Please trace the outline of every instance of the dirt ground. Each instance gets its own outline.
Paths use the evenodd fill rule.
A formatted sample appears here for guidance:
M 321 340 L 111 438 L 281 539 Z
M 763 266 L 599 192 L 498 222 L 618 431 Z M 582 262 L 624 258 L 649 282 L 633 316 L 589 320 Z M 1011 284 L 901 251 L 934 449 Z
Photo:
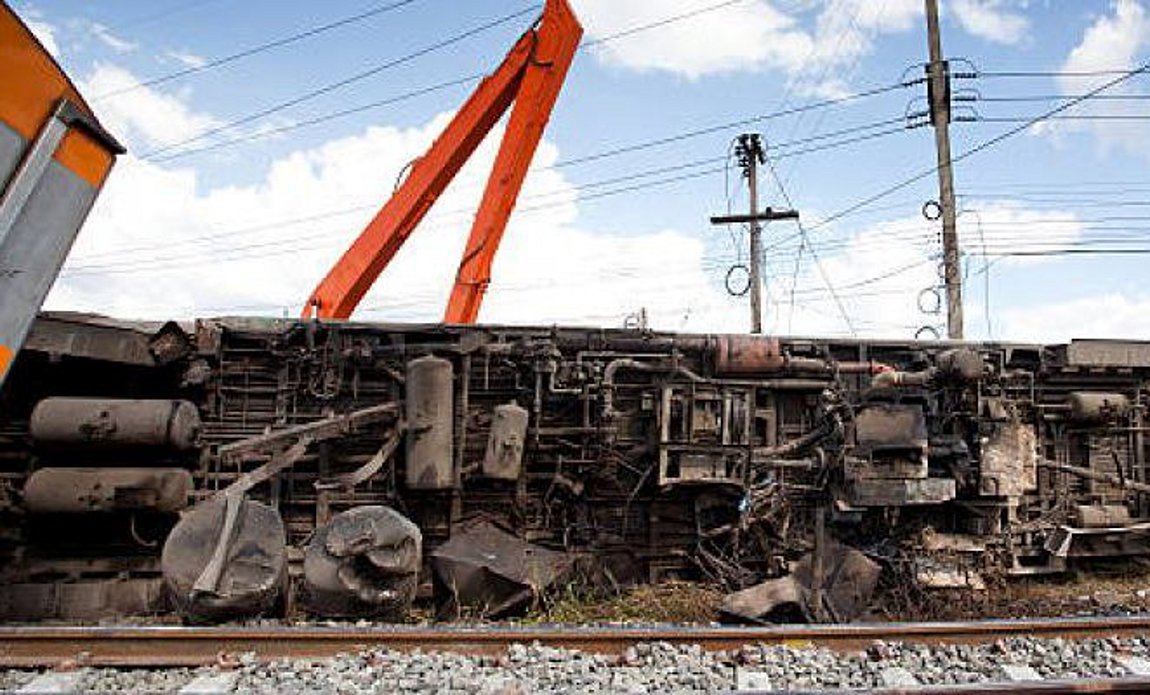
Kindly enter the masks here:
M 945 590 L 908 591 L 885 588 L 877 592 L 870 610 L 860 619 L 866 621 L 914 621 L 957 620 L 1141 613 L 1150 612 L 1150 564 L 1119 563 L 1112 566 L 1100 565 L 1053 577 L 1009 579 L 980 592 Z M 634 587 L 612 596 L 579 596 L 570 594 L 554 597 L 523 621 L 531 623 L 662 623 L 707 624 L 719 621 L 718 611 L 724 592 L 717 586 L 685 582 L 669 582 L 664 584 Z
M 547 602 L 540 610 L 529 617 L 528 622 L 541 623 L 666 623 L 707 624 L 717 620 L 718 608 L 723 596 L 721 588 L 705 584 L 675 581 L 652 585 L 635 586 L 616 595 L 587 597 L 569 594 L 558 596 Z
M 877 596 L 868 618 L 879 620 L 950 620 L 1120 614 L 1150 612 L 1150 565 L 1138 563 L 1117 563 L 1113 565 L 1100 564 L 1052 577 L 1009 579 L 992 584 L 987 590 L 979 592 L 947 590 L 908 592 L 885 590 Z

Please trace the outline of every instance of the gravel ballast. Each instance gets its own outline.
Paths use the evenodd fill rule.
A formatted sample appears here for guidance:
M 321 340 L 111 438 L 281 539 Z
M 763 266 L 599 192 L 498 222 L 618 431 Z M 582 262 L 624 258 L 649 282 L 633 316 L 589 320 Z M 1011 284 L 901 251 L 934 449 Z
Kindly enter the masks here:
M 535 645 L 513 645 L 503 657 L 479 657 L 447 653 L 372 651 L 322 660 L 258 662 L 251 654 L 240 657 L 233 684 L 238 692 L 286 694 L 310 692 L 355 694 L 393 692 L 452 693 L 577 693 L 728 692 L 743 688 L 770 689 L 863 689 L 912 685 L 941 685 L 1035 679 L 1120 678 L 1138 674 L 1139 666 L 1150 666 L 1150 638 L 1083 640 L 1012 638 L 985 645 L 926 645 L 874 642 L 864 652 L 842 653 L 823 649 L 753 644 L 731 652 L 706 652 L 697 645 L 639 644 L 618 655 L 607 656 Z M 82 673 L 82 690 L 100 692 L 176 692 L 197 677 L 219 672 L 215 669 L 118 670 L 89 668 Z M 0 691 L 16 691 L 38 675 L 30 671 L 0 671 Z

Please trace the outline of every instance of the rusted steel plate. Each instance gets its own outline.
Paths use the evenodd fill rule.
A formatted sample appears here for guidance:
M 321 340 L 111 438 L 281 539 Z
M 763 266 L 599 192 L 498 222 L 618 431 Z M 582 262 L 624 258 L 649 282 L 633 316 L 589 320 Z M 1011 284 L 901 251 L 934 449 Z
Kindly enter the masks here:
M 1095 638 L 1145 635 L 1150 629 L 1150 615 L 1109 619 L 1062 619 L 960 623 L 921 623 L 699 628 L 654 627 L 634 628 L 527 627 L 407 628 L 276 627 L 272 628 L 190 627 L 0 627 L 0 667 L 48 667 L 68 658 L 99 666 L 189 666 L 215 663 L 218 653 L 254 652 L 259 659 L 325 657 L 373 648 L 438 650 L 470 654 L 500 655 L 510 643 L 537 643 L 600 653 L 617 653 L 636 643 L 657 641 L 698 644 L 709 650 L 732 649 L 751 643 L 784 644 L 794 646 L 816 646 L 846 651 L 862 648 L 875 640 L 921 643 L 980 643 L 1017 636 L 1048 638 Z

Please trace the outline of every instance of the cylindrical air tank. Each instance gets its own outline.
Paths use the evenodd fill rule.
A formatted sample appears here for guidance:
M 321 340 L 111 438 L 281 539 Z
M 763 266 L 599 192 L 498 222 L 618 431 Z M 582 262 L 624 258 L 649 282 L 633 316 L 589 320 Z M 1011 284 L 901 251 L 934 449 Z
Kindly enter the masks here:
M 1130 409 L 1130 401 L 1128 397 L 1118 393 L 1096 392 L 1071 392 L 1068 396 L 1068 402 L 1071 421 L 1083 423 L 1093 423 L 1102 422 L 1112 417 L 1124 417 Z
M 526 409 L 514 403 L 498 405 L 493 409 L 494 413 L 482 469 L 485 477 L 507 480 L 517 480 L 520 474 L 529 414 Z
M 453 369 L 451 361 L 433 356 L 427 356 L 408 361 L 406 372 L 406 484 L 409 489 L 424 490 L 452 489 L 456 480 L 453 462 Z
M 117 449 L 140 447 L 155 447 L 188 450 L 197 447 L 201 428 L 201 421 L 196 407 L 191 402 L 180 400 L 141 400 L 94 398 L 51 397 L 40 401 L 33 410 L 30 422 L 30 431 L 33 439 L 38 445 L 52 447 L 73 447 Z

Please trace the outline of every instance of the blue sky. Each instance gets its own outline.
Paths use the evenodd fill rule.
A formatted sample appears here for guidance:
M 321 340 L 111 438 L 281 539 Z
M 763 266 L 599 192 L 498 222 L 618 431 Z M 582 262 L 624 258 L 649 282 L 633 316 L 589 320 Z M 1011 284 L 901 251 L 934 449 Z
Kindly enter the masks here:
M 930 175 L 828 225 L 820 221 L 934 165 L 933 133 L 926 127 L 906 129 L 904 115 L 924 108 L 924 85 L 895 86 L 920 74 L 926 46 L 921 1 L 687 0 L 574 0 L 590 41 L 608 39 L 578 54 L 499 257 L 482 321 L 619 325 L 633 311 L 646 307 L 655 328 L 698 331 L 747 329 L 745 300 L 727 295 L 723 278 L 746 254 L 743 230 L 711 228 L 708 215 L 746 206 L 745 190 L 724 157 L 739 132 L 761 132 L 775 161 L 760 181 L 766 204 L 784 208 L 778 178 L 808 227 L 810 245 L 802 249 L 794 223 L 775 223 L 767 229 L 766 327 L 780 333 L 906 337 L 940 318 L 920 311 L 936 281 L 937 227 L 918 212 L 938 191 Z M 392 3 L 362 0 L 319 3 L 205 0 L 105 4 L 40 0 L 14 5 L 51 46 L 110 128 L 129 145 L 50 300 L 50 305 L 131 316 L 180 317 L 220 313 L 291 314 L 392 188 L 398 169 L 422 150 L 474 85 L 459 84 L 305 127 L 301 123 L 491 70 L 531 20 L 530 2 L 417 0 L 319 35 L 191 75 L 148 85 L 151 79 Z M 1143 284 L 1143 255 L 982 256 L 977 253 L 1149 246 L 1150 136 L 1150 76 L 1137 75 L 1091 100 L 1063 114 L 1093 119 L 1045 121 L 956 164 L 969 336 L 1048 341 L 1088 335 L 1145 336 L 1150 330 L 1150 293 Z M 976 120 L 951 127 L 956 156 L 1120 75 L 1069 76 L 1068 72 L 1136 69 L 1150 57 L 1150 6 L 1144 1 L 943 0 L 943 47 L 957 69 L 981 75 L 955 81 L 956 114 Z M 439 316 L 491 152 L 489 142 L 371 293 L 357 316 L 367 319 L 434 320 Z M 236 120 L 507 16 L 507 20 L 446 47 L 275 114 L 228 128 Z M 741 126 L 722 125 L 846 97 L 842 103 Z M 597 155 L 666 138 L 671 142 L 605 157 Z M 864 99 L 849 96 L 883 86 L 891 89 Z

